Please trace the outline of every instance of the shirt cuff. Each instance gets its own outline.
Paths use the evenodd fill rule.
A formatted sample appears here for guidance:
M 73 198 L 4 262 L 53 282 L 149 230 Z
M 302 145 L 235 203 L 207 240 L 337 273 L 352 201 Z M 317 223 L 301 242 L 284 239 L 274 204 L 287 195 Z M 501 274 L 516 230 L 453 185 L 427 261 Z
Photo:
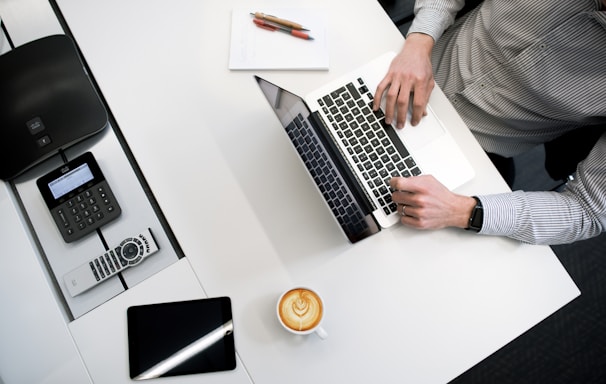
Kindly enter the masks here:
M 482 228 L 479 234 L 492 235 L 497 235 L 508 236 L 513 234 L 517 226 L 517 222 L 518 216 L 516 211 L 522 204 L 519 190 L 518 192 L 477 196 L 482 203 L 484 216 Z
M 427 9 L 425 8 L 420 10 L 415 16 L 407 33 L 407 36 L 412 33 L 422 33 L 431 36 L 436 41 L 441 37 L 444 32 L 454 21 L 454 16 L 444 10 Z

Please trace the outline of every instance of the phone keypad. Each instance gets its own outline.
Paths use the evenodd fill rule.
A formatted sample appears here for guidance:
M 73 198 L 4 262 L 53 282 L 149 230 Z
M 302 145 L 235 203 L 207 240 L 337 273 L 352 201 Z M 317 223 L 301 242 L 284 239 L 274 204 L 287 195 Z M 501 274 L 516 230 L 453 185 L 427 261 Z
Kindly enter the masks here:
M 69 243 L 78 239 L 94 231 L 98 228 L 110 221 L 118 217 L 121 213 L 121 209 L 114 196 L 107 182 L 103 181 L 86 188 L 69 197 L 67 200 L 52 210 L 53 217 L 65 241 Z

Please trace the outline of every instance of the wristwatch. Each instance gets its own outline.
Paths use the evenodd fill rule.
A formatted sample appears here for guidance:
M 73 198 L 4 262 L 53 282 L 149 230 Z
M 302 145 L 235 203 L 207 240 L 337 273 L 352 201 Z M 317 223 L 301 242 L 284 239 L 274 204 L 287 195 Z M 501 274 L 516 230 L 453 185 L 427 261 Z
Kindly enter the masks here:
M 479 198 L 475 196 L 471 196 L 476 200 L 476 204 L 472 211 L 471 215 L 469 219 L 469 224 L 466 230 L 473 230 L 478 232 L 482 229 L 483 223 L 483 209 L 482 204 Z

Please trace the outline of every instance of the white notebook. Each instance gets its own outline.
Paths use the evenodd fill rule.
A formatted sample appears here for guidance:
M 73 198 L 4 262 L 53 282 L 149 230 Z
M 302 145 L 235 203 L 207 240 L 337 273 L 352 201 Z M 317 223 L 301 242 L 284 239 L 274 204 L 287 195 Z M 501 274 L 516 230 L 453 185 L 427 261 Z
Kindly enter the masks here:
M 229 66 L 230 70 L 327 70 L 329 66 L 329 57 L 324 16 L 322 9 L 308 8 L 260 9 L 250 8 L 240 8 L 232 10 L 232 21 Z M 260 12 L 299 23 L 307 29 L 313 40 L 305 40 L 280 31 L 270 31 L 256 26 L 253 22 L 254 17 L 251 13 Z

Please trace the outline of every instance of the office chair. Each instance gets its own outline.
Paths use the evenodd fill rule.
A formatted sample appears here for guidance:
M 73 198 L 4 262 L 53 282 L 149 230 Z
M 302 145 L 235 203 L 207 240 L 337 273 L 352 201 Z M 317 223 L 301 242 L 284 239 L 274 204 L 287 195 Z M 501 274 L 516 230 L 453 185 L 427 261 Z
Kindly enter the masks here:
M 578 128 L 544 144 L 545 152 L 545 159 L 544 163 L 546 171 L 551 178 L 557 181 L 561 181 L 565 183 L 568 179 L 576 170 L 577 164 L 581 161 L 585 159 L 601 135 L 606 132 L 606 124 L 603 125 L 589 126 Z
M 377 0 L 389 16 L 394 24 L 405 34 L 410 24 L 414 18 L 414 0 Z M 462 16 L 482 2 L 484 0 L 467 0 L 463 8 L 458 12 L 456 17 L 458 18 Z

